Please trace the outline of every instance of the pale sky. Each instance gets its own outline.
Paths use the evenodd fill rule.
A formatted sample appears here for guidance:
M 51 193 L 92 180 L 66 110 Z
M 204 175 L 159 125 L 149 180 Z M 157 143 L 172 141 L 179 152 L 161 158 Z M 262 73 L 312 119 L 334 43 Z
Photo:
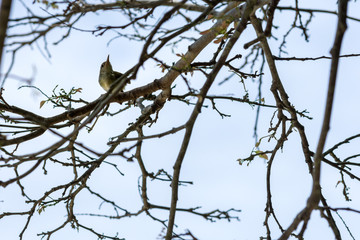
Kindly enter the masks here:
M 237 159 L 249 156 L 255 144 L 253 133 L 256 109 L 246 104 L 218 100 L 216 107 L 232 117 L 223 119 L 212 109 L 210 101 L 205 103 L 210 107 L 203 109 L 196 123 L 191 142 L 182 167 L 181 180 L 191 181 L 195 184 L 180 187 L 178 208 L 202 207 L 199 211 L 205 212 L 217 209 L 225 210 L 233 208 L 242 210 L 237 215 L 241 220 L 229 222 L 224 220 L 211 223 L 200 217 L 185 213 L 178 213 L 176 218 L 177 234 L 188 228 L 200 240 L 228 239 L 247 240 L 258 239 L 267 234 L 264 226 L 266 195 L 266 160 L 257 157 L 249 164 L 239 165 Z M 50 62 L 41 55 L 39 48 L 44 51 L 43 41 L 39 41 L 38 46 L 26 47 L 19 52 L 12 73 L 24 77 L 31 77 L 35 68 L 34 85 L 50 96 L 54 86 L 68 90 L 72 87 L 83 88 L 80 97 L 88 101 L 96 100 L 104 92 L 97 82 L 100 65 L 109 54 L 114 69 L 123 73 L 137 63 L 142 45 L 136 42 L 119 38 L 106 45 L 114 35 L 110 32 L 101 37 L 96 37 L 88 33 L 73 31 L 70 37 L 56 46 L 49 44 Z M 330 68 L 330 59 L 304 62 L 281 61 L 277 63 L 280 76 L 291 102 L 300 111 L 307 109 L 313 120 L 299 119 L 305 128 L 311 150 L 315 151 L 321 127 Z M 285 145 L 283 151 L 279 151 L 273 165 L 271 179 L 273 207 L 282 226 L 286 229 L 299 211 L 304 207 L 311 188 L 311 179 L 302 153 L 298 132 L 293 132 Z M 360 132 L 359 117 L 360 57 L 341 58 L 331 126 L 325 149 L 347 138 Z M 121 176 L 109 165 L 103 165 L 92 174 L 88 184 L 119 205 L 131 211 L 138 211 L 142 204 L 137 187 L 140 171 L 136 162 L 130 163 L 119 157 L 112 157 L 107 160 L 116 163 L 125 176 Z M 317 13 L 309 26 L 309 42 L 304 41 L 300 31 L 294 30 L 287 39 L 286 57 L 309 57 L 328 56 L 333 42 L 336 25 L 336 16 Z M 135 239 L 157 239 L 163 226 L 143 214 L 139 216 L 117 220 L 77 215 L 80 222 L 108 235 L 119 233 L 118 238 Z M 183 136 L 183 131 L 173 135 L 144 142 L 143 156 L 148 172 L 154 172 L 164 169 L 171 173 Z M 101 118 L 92 132 L 83 131 L 77 140 L 100 152 L 106 150 L 109 138 L 119 134 L 140 115 L 140 109 L 134 108 L 125 115 Z M 337 184 L 340 179 L 339 171 L 323 164 L 321 181 L 324 195 L 330 206 L 360 208 L 360 184 L 346 177 L 352 202 L 346 202 L 342 194 L 342 186 Z M 17 88 L 23 84 L 11 78 L 6 81 L 4 97 L 9 104 L 18 106 L 43 116 L 51 116 L 60 112 L 49 104 L 39 108 L 40 101 L 45 98 L 29 88 Z M 22 181 L 32 198 L 38 198 L 57 184 L 64 184 L 73 178 L 71 169 L 63 170 L 49 163 L 47 167 L 48 174 L 43 176 L 41 168 Z M 158 121 L 150 128 L 144 127 L 145 135 L 159 133 L 184 124 L 193 108 L 172 99 L 160 112 Z M 54 229 L 66 220 L 66 213 L 63 206 L 48 207 L 42 214 L 35 213 L 34 218 L 27 230 L 24 239 L 40 239 L 36 234 Z M 25 211 L 30 207 L 21 196 L 19 187 L 14 184 L 0 190 L 0 211 Z M 335 239 L 326 221 L 320 218 L 319 211 L 313 211 L 304 239 Z M 99 211 L 100 200 L 94 200 L 85 192 L 78 196 L 75 206 L 76 213 L 90 213 L 115 214 L 112 208 L 104 204 Z M 148 193 L 150 202 L 159 205 L 169 205 L 171 198 L 171 190 L 168 182 L 153 182 L 148 180 Z M 341 54 L 360 53 L 360 22 L 348 21 L 348 30 L 345 35 Z M 283 35 L 292 24 L 294 12 L 284 11 L 275 13 L 275 26 L 280 26 L 279 30 L 272 32 L 280 41 L 270 40 L 274 55 L 278 55 L 278 47 Z M 245 95 L 242 86 L 235 78 L 221 85 L 217 85 L 229 72 L 223 70 L 210 90 L 211 94 L 234 94 L 238 97 Z M 26 217 L 8 217 L 0 220 L 0 231 L 5 239 L 16 239 L 26 221 Z M 155 62 L 149 61 L 140 71 L 138 78 L 126 88 L 131 89 L 160 78 L 163 74 Z M 88 14 L 79 25 L 89 30 L 100 23 L 124 23 L 117 12 L 103 15 Z M 96 236 L 84 230 L 76 231 L 68 227 L 51 236 L 53 240 L 68 239 L 96 239 Z M 19 153 L 26 153 L 38 150 L 59 139 L 50 133 L 19 148 Z M 360 238 L 360 214 L 339 212 L 355 239 Z M 259 137 L 268 135 L 269 123 L 274 110 L 263 108 L 260 114 Z M 179 58 L 175 53 L 184 53 L 188 45 L 181 45 L 173 54 L 170 49 L 161 51 L 158 57 L 170 65 Z M 243 44 L 254 38 L 255 34 L 249 27 L 243 34 L 230 56 L 240 53 L 246 55 Z M 275 104 L 269 89 L 272 79 L 266 66 L 262 91 L 266 104 Z M 335 152 L 342 158 L 358 153 L 360 139 L 340 148 Z M 300 7 L 336 9 L 335 1 L 313 1 L 305 0 Z M 252 101 L 256 99 L 257 81 L 252 82 L 249 78 L 246 84 Z M 360 10 L 358 2 L 350 1 L 348 15 L 356 18 Z M 352 239 L 339 217 L 333 213 L 344 239 Z M 173 94 L 184 94 L 186 90 L 183 80 L 178 78 Z M 200 87 L 204 79 L 200 74 L 190 79 L 192 88 Z M 210 56 L 217 45 L 211 44 L 198 58 L 204 60 Z M 261 151 L 271 150 L 276 142 L 265 139 L 260 146 Z M 23 16 L 22 8 L 15 0 L 11 17 Z M 164 220 L 168 217 L 168 211 L 152 210 L 153 215 Z M 272 233 L 275 240 L 281 234 L 271 217 Z M 7 180 L 11 173 L 0 168 L 0 180 Z M 55 32 L 48 37 L 49 43 L 58 39 L 61 33 Z M 2 71 L 6 70 L 10 60 L 6 54 Z M 282 0 L 280 6 L 290 6 L 292 2 Z M 119 105 L 112 104 L 112 111 L 119 110 Z M 65 159 L 69 155 L 59 155 Z

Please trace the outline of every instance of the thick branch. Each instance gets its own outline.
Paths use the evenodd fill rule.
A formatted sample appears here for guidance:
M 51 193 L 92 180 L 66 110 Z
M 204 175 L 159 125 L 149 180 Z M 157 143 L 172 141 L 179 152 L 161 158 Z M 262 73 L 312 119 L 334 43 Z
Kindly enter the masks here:
M 6 34 L 7 28 L 10 12 L 12 0 L 2 0 L 1 8 L 0 13 L 0 69 L 1 71 L 2 55 Z
M 281 236 L 280 240 L 284 240 L 288 238 L 292 232 L 296 229 L 301 221 L 307 222 L 310 217 L 312 210 L 317 207 L 321 197 L 320 175 L 321 167 L 321 162 L 325 143 L 330 126 L 330 121 L 334 96 L 335 87 L 337 75 L 340 51 L 341 46 L 344 34 L 347 27 L 346 22 L 347 8 L 348 0 L 339 0 L 338 6 L 339 10 L 337 29 L 334 43 L 331 52 L 332 58 L 329 81 L 328 86 L 328 90 L 324 116 L 323 123 L 317 147 L 314 159 L 313 186 L 311 194 L 307 202 L 307 206 L 297 215 L 293 222 L 288 228 Z
M 340 50 L 344 34 L 347 27 L 346 22 L 347 6 L 348 0 L 340 0 L 339 3 L 339 12 L 337 29 L 334 44 L 330 52 L 332 56 L 332 59 L 330 73 L 326 102 L 324 118 L 319 140 L 314 159 L 314 175 L 313 173 L 314 181 L 313 186 L 312 195 L 316 199 L 313 199 L 314 203 L 319 201 L 320 195 L 320 172 L 321 160 L 323 155 L 323 151 L 328 132 L 330 128 L 330 120 L 332 111 L 332 107 L 334 99 L 334 95 L 338 69 Z

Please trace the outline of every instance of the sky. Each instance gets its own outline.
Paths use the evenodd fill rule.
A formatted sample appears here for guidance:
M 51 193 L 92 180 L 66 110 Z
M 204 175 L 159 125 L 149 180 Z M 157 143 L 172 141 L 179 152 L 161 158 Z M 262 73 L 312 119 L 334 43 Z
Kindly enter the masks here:
M 256 239 L 267 234 L 264 226 L 266 195 L 266 160 L 257 157 L 249 164 L 239 165 L 237 159 L 249 157 L 255 145 L 253 133 L 256 109 L 246 104 L 218 100 L 216 105 L 219 110 L 232 116 L 224 119 L 212 109 L 210 101 L 205 103 L 210 107 L 203 109 L 196 123 L 191 141 L 182 166 L 181 179 L 194 184 L 180 187 L 179 206 L 185 208 L 202 206 L 201 211 L 242 209 L 237 215 L 241 221 L 218 221 L 213 223 L 187 213 L 178 213 L 176 219 L 177 233 L 189 228 L 198 239 Z M 69 90 L 73 87 L 82 89 L 80 97 L 88 101 L 96 100 L 104 92 L 97 82 L 100 65 L 108 55 L 115 70 L 124 72 L 137 63 L 142 45 L 119 37 L 108 44 L 115 34 L 110 32 L 100 37 L 74 30 L 69 38 L 55 46 L 49 44 L 50 58 L 44 58 L 44 42 L 20 50 L 12 73 L 24 77 L 34 77 L 34 85 L 50 96 L 55 86 Z M 292 103 L 299 110 L 307 110 L 313 119 L 300 118 L 300 122 L 304 125 L 311 151 L 315 151 L 321 127 L 331 60 L 319 60 L 302 62 L 282 61 L 277 62 L 280 77 Z M 274 162 L 271 183 L 273 206 L 279 220 L 285 229 L 305 204 L 311 189 L 311 177 L 304 161 L 298 133 L 294 131 Z M 360 98 L 359 57 L 341 58 L 330 130 L 325 149 L 360 131 L 358 104 Z M 119 220 L 115 220 L 79 215 L 83 213 L 100 213 L 115 214 L 111 207 L 97 200 L 85 193 L 80 193 L 75 207 L 79 221 L 109 235 L 117 233 L 127 239 L 157 239 L 162 231 L 162 226 L 145 215 Z M 124 208 L 135 211 L 141 207 L 141 199 L 138 193 L 138 179 L 141 173 L 137 164 L 118 157 L 111 157 L 107 161 L 117 164 L 124 176 L 120 175 L 111 165 L 104 164 L 91 175 L 89 185 Z M 282 57 L 309 57 L 328 56 L 333 42 L 336 26 L 336 16 L 317 13 L 309 26 L 309 42 L 305 41 L 299 30 L 294 30 L 287 39 L 286 50 L 289 54 Z M 155 172 L 160 168 L 171 172 L 183 137 L 183 132 L 158 139 L 145 141 L 143 148 L 143 157 L 148 171 Z M 98 151 L 106 150 L 108 138 L 120 133 L 140 115 L 140 109 L 134 107 L 124 115 L 101 118 L 91 133 L 81 132 L 79 141 Z M 341 179 L 338 171 L 323 164 L 321 181 L 325 198 L 331 207 L 351 207 L 357 209 L 360 204 L 360 184 L 348 178 L 351 202 L 346 202 L 342 194 L 342 187 L 336 183 Z M 61 111 L 48 104 L 38 108 L 44 96 L 29 88 L 19 88 L 23 83 L 10 78 L 5 85 L 4 97 L 9 104 L 18 106 L 43 116 L 53 116 Z M 32 198 L 37 198 L 56 185 L 68 182 L 72 177 L 71 169 L 62 169 L 57 165 L 48 163 L 46 176 L 40 168 L 24 180 L 23 184 Z M 192 107 L 172 100 L 161 111 L 157 122 L 150 128 L 144 127 L 144 135 L 159 133 L 184 124 L 192 111 Z M 35 234 L 54 229 L 64 221 L 66 213 L 62 206 L 57 206 L 35 215 L 23 239 L 41 239 Z M 0 190 L 0 212 L 20 210 L 24 211 L 30 207 L 21 196 L 19 187 L 14 184 Z M 320 217 L 319 211 L 314 211 L 304 239 L 335 239 L 326 221 Z M 276 56 L 283 35 L 292 24 L 294 13 L 288 11 L 276 12 L 274 26 L 280 26 L 273 34 L 280 40 L 270 39 L 269 42 Z M 170 203 L 171 190 L 168 182 L 149 181 L 148 192 L 151 204 L 166 205 Z M 346 222 L 346 227 L 338 215 L 333 214 L 345 239 L 352 239 L 346 228 L 350 229 L 355 239 L 360 237 L 359 214 L 340 211 L 341 218 Z M 360 22 L 349 21 L 342 48 L 341 54 L 360 53 L 359 36 Z M 245 93 L 237 78 L 218 86 L 217 84 L 229 74 L 226 70 L 222 70 L 209 94 L 233 94 L 241 98 Z M 0 220 L 0 230 L 5 239 L 16 239 L 26 221 L 26 217 L 8 217 Z M 140 70 L 138 78 L 125 89 L 132 89 L 164 76 L 156 63 L 150 61 Z M 90 14 L 78 25 L 87 29 L 105 23 L 123 23 L 124 19 L 114 13 L 103 15 Z M 59 139 L 50 133 L 25 145 L 17 151 L 24 153 L 36 151 Z M 52 236 L 52 239 L 97 239 L 85 230 L 76 231 L 69 226 Z M 258 137 L 267 136 L 273 109 L 261 109 Z M 336 10 L 336 1 L 317 1 L 303 0 L 300 6 L 304 8 Z M 230 55 L 247 54 L 242 45 L 253 39 L 256 33 L 247 28 Z M 169 49 L 160 52 L 158 57 L 170 64 L 179 58 L 175 53 L 185 53 L 188 45 L 182 44 L 173 52 Z M 265 66 L 262 91 L 266 104 L 275 104 L 269 89 L 272 77 Z M 357 153 L 360 140 L 355 141 L 336 150 L 337 156 L 344 157 Z M 249 79 L 246 85 L 251 99 L 256 99 L 257 82 Z M 197 60 L 201 61 L 210 57 L 217 44 L 210 44 Z M 356 17 L 360 10 L 358 2 L 350 1 L 348 15 Z M 23 16 L 24 10 L 16 0 L 12 10 L 12 17 Z M 181 94 L 186 92 L 185 84 L 178 78 L 173 93 Z M 195 74 L 190 83 L 196 89 L 202 85 L 203 79 L 200 74 Z M 263 140 L 260 146 L 260 150 L 270 150 L 276 143 Z M 0 180 L 7 180 L 13 173 L 7 169 L 0 169 Z M 275 239 L 280 236 L 280 232 L 271 218 L 272 235 Z M 153 215 L 165 220 L 169 214 L 164 211 L 154 210 Z M 49 43 L 58 39 L 62 33 L 54 32 L 48 38 Z M 10 55 L 6 53 L 2 73 L 9 67 Z M 281 6 L 293 5 L 293 1 L 281 1 Z M 114 104 L 110 109 L 115 112 L 120 107 Z M 354 166 L 354 174 L 359 171 Z

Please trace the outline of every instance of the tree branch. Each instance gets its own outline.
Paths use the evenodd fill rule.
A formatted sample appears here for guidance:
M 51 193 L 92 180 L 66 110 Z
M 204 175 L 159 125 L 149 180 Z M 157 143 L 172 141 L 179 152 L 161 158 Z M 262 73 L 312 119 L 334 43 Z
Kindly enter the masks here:
M 288 239 L 290 235 L 297 227 L 301 221 L 307 222 L 313 210 L 317 207 L 321 197 L 321 187 L 320 183 L 321 163 L 325 143 L 330 126 L 330 121 L 334 96 L 338 67 L 340 51 L 343 38 L 345 31 L 347 27 L 346 22 L 348 0 L 339 0 L 338 5 L 339 10 L 337 27 L 335 39 L 331 52 L 332 58 L 326 103 L 324 116 L 323 123 L 314 159 L 313 181 L 313 185 L 312 189 L 311 194 L 308 199 L 306 207 L 299 213 L 290 225 L 282 235 L 281 234 L 280 240 Z

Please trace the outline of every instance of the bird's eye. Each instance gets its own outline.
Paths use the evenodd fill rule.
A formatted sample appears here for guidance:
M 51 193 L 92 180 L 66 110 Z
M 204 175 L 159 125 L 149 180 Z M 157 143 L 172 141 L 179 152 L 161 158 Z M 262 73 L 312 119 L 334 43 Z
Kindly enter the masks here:
M 101 68 L 103 68 L 105 64 L 106 63 L 102 63 L 101 66 Z

